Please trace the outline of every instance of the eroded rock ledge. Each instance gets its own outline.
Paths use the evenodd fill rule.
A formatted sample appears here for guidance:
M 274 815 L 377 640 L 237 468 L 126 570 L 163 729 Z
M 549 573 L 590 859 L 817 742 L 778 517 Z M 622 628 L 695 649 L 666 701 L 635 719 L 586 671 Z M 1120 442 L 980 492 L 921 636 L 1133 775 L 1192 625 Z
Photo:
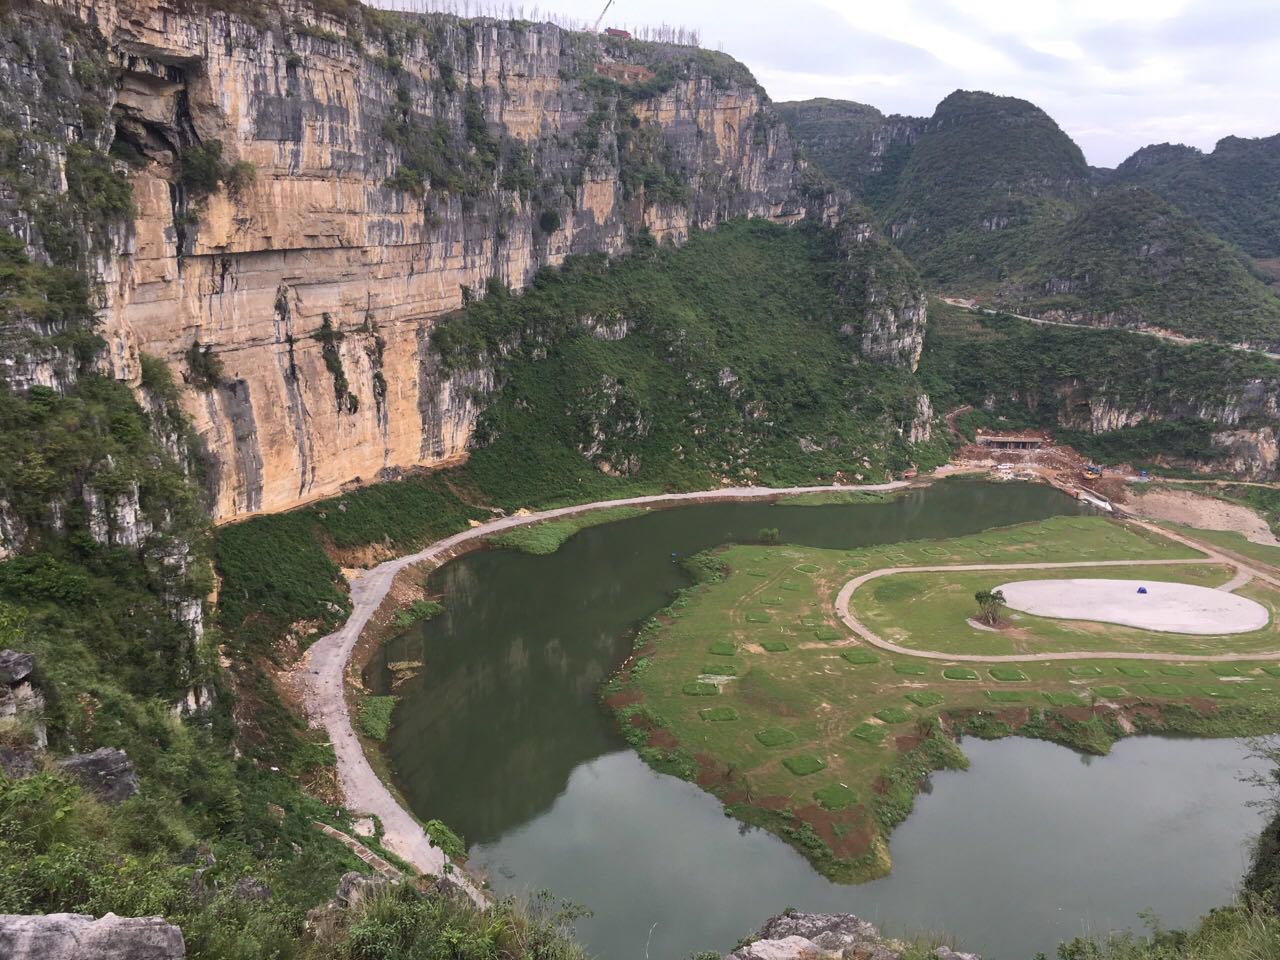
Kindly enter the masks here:
M 0 956 L 8 960 L 185 960 L 186 950 L 181 930 L 160 917 L 126 918 L 110 914 L 97 918 L 88 915 L 61 913 L 45 915 L 0 915 Z
M 882 937 L 873 925 L 851 914 L 826 914 L 789 911 L 770 919 L 753 938 L 726 956 L 724 960 L 898 960 L 914 949 L 907 944 Z M 936 960 L 981 960 L 975 954 L 956 952 L 947 947 L 936 947 L 931 955 Z

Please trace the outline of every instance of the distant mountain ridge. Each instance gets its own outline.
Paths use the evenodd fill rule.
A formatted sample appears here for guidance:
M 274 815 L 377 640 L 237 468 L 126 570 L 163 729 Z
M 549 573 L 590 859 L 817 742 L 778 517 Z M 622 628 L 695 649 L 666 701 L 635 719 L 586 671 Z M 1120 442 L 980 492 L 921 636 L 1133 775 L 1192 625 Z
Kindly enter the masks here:
M 1218 235 L 1235 244 L 1251 256 L 1260 259 L 1280 258 L 1280 133 L 1269 137 L 1252 139 L 1229 136 L 1219 141 L 1212 152 L 1207 154 L 1194 147 L 1168 143 L 1143 147 L 1123 162 L 1114 173 L 1115 182 L 1143 186 L 1180 207 Z
M 873 209 L 886 232 L 937 289 L 1011 308 L 1093 324 L 1166 329 L 1195 336 L 1273 348 L 1280 344 L 1280 296 L 1265 284 L 1280 274 L 1280 134 L 1257 140 L 1226 137 L 1211 154 L 1171 143 L 1144 147 L 1114 170 L 1089 167 L 1080 149 L 1049 115 L 1027 100 L 959 90 L 944 98 L 930 118 L 888 116 L 865 104 L 823 99 L 777 105 L 812 162 Z

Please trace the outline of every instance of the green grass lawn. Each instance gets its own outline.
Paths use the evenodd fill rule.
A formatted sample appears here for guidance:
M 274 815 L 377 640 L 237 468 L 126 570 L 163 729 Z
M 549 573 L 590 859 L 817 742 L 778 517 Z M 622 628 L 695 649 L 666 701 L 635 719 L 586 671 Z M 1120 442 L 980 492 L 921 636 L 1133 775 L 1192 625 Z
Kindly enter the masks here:
M 589 527 L 642 515 L 648 512 L 646 508 L 638 506 L 620 506 L 581 513 L 558 519 L 518 527 L 484 538 L 494 546 L 520 550 L 532 554 L 542 555 L 554 553 L 566 541 L 575 534 Z
M 938 725 L 940 715 L 954 732 L 997 737 L 1017 732 L 1103 753 L 1122 732 L 1110 707 L 1094 706 L 1099 699 L 1120 704 L 1138 729 L 1232 736 L 1280 729 L 1276 680 L 1280 663 L 1265 661 L 1231 664 L 1238 675 L 1219 676 L 1208 665 L 1179 662 L 1177 651 L 1165 662 L 1111 660 L 957 664 L 884 654 L 851 639 L 834 614 L 834 597 L 844 582 L 863 571 L 893 565 L 1072 559 L 1181 559 L 1191 551 L 1101 518 L 1059 518 L 941 542 L 911 542 L 853 551 L 776 546 L 731 546 L 716 552 L 728 570 L 722 579 L 690 587 L 677 602 L 679 619 L 654 618 L 635 641 L 647 649 L 640 665 L 609 683 L 606 693 L 627 692 L 626 705 L 616 708 L 629 739 L 656 768 L 698 781 L 725 801 L 730 814 L 773 831 L 802 851 L 824 875 L 847 882 L 879 876 L 889 869 L 887 836 L 910 809 L 916 786 L 928 770 L 965 762 Z M 946 573 L 897 575 L 867 584 L 868 599 L 912 623 L 919 607 L 938 623 L 943 604 L 914 598 L 895 584 L 911 577 L 947 578 Z M 953 608 L 952 635 L 968 636 L 974 586 L 966 579 L 967 603 Z M 1208 583 L 1230 575 L 1211 564 L 1189 564 L 1177 569 Z M 707 682 L 711 661 L 734 665 L 737 675 Z M 1009 644 L 1002 635 L 982 633 L 974 643 Z M 889 596 L 874 599 L 871 588 L 886 586 Z M 771 600 L 767 619 L 759 616 L 763 597 Z M 639 711 L 646 722 L 639 726 L 627 719 Z M 1029 638 L 1020 650 L 1038 649 Z
M 1010 581 L 1067 578 L 1120 578 L 1141 581 L 1174 581 L 1214 587 L 1231 579 L 1234 571 L 1223 565 L 1208 563 L 1163 566 L 1095 567 L 1047 570 L 900 573 L 869 581 L 854 594 L 850 607 L 855 617 L 886 639 L 907 647 L 961 654 L 996 655 L 1095 650 L 1195 654 L 1213 654 L 1226 648 L 1242 652 L 1266 652 L 1280 650 L 1276 613 L 1280 613 L 1280 593 L 1256 580 L 1237 592 L 1261 603 L 1272 611 L 1272 622 L 1259 631 L 1227 636 L 1194 636 L 1146 631 L 1115 624 L 1045 618 L 1005 608 L 1001 631 L 981 630 L 967 621 L 978 612 L 973 594 Z
M 1161 522 L 1160 525 L 1175 531 L 1181 532 L 1212 545 L 1280 570 L 1280 548 L 1252 542 L 1239 533 L 1233 532 L 1207 530 L 1169 522 Z

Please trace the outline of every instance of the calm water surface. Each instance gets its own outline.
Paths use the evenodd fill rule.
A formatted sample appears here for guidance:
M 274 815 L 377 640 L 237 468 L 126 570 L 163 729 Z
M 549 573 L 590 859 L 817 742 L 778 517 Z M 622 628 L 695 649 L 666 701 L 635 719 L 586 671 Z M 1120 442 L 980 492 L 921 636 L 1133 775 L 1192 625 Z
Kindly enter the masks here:
M 401 693 L 388 748 L 398 784 L 420 818 L 440 818 L 467 837 L 473 860 L 501 893 L 549 889 L 594 911 L 577 929 L 590 950 L 609 960 L 679 958 L 698 948 L 723 950 L 784 906 L 852 910 L 899 933 L 939 928 L 997 960 L 1027 957 L 1081 931 L 1134 924 L 1138 910 L 1155 909 L 1167 923 L 1184 923 L 1226 898 L 1244 869 L 1244 840 L 1258 829 L 1257 814 L 1243 806 L 1243 747 L 1228 741 L 1129 740 L 1090 765 L 1062 747 L 1023 741 L 964 744 L 974 766 L 968 774 L 942 774 L 890 841 L 896 864 L 892 876 L 860 888 L 829 884 L 780 840 L 724 817 L 716 800 L 687 783 L 654 774 L 629 751 L 598 703 L 598 690 L 628 650 L 630 630 L 688 581 L 673 559 L 731 540 L 752 540 L 761 527 L 778 527 L 785 542 L 843 548 L 915 538 L 944 538 L 1080 510 L 1074 502 L 1045 486 L 948 481 L 886 503 L 809 507 L 738 503 L 684 507 L 585 530 L 547 558 L 496 550 L 467 555 L 433 573 L 429 587 L 445 599 L 446 612 L 389 645 L 368 673 L 375 688 L 386 685 L 385 662 L 421 658 L 426 668 Z

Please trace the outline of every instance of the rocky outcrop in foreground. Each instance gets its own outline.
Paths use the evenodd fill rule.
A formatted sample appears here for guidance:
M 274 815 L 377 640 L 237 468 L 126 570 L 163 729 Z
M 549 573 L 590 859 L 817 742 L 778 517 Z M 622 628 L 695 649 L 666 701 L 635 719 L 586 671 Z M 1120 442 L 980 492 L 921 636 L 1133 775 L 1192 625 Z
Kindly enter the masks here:
M 906 954 L 908 945 L 882 938 L 873 925 L 851 914 L 824 914 L 789 911 L 769 920 L 754 938 L 726 956 L 726 960 L 848 960 L 898 960 Z M 981 960 L 976 955 L 956 952 L 946 947 L 937 947 L 931 955 L 938 960 Z
M 182 931 L 160 917 L 124 918 L 110 913 L 98 919 L 87 915 L 61 913 L 37 916 L 0 915 L 0 956 L 8 960 L 183 960 L 187 956 Z
M 74 754 L 57 762 L 60 770 L 70 775 L 105 802 L 113 805 L 121 803 L 139 790 L 139 780 L 134 765 L 123 750 L 103 747 L 86 754 Z

